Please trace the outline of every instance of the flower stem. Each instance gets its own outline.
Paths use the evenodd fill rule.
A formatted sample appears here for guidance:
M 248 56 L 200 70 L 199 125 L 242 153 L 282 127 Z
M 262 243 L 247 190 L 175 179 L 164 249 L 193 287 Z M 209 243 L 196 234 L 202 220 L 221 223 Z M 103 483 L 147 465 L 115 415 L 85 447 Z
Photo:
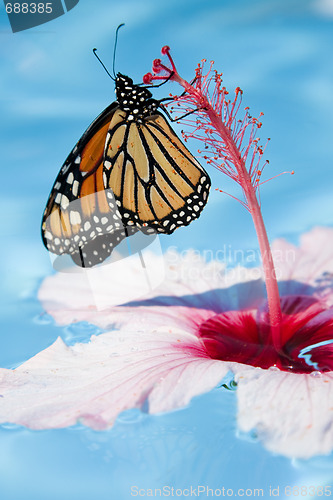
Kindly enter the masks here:
M 259 244 L 263 265 L 270 319 L 271 333 L 273 343 L 277 351 L 280 351 L 281 347 L 281 330 L 282 317 L 279 293 L 273 259 L 269 243 L 267 234 L 262 215 L 252 184 L 250 184 L 250 190 L 246 196 L 249 208 L 254 224 Z
M 282 317 L 278 287 L 272 255 L 264 222 L 254 186 L 251 181 L 251 177 L 246 168 L 245 163 L 234 141 L 230 131 L 205 97 L 201 93 L 177 74 L 172 78 L 182 85 L 188 93 L 195 97 L 199 108 L 203 110 L 208 116 L 209 120 L 229 151 L 239 178 L 239 182 L 242 187 L 247 203 L 248 208 L 252 217 L 258 240 L 263 264 L 265 282 L 266 286 L 272 342 L 278 352 L 281 348 L 281 329 Z
M 279 351 L 281 347 L 280 326 L 281 328 L 282 317 L 278 287 L 273 259 L 263 218 L 254 187 L 252 184 L 250 176 L 246 168 L 243 160 L 236 145 L 228 129 L 223 123 L 220 117 L 216 115 L 215 111 L 210 106 L 206 111 L 214 127 L 228 148 L 233 158 L 233 163 L 237 171 L 250 213 L 252 217 L 257 235 L 263 264 L 264 274 L 267 293 L 271 331 L 272 338 L 275 348 Z

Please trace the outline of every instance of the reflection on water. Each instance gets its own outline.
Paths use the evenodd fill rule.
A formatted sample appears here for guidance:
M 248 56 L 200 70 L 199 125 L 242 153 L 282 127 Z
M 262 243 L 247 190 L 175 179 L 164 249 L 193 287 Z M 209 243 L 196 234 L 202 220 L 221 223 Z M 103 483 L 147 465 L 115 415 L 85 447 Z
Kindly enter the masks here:
M 307 461 L 292 461 L 279 456 L 273 456 L 257 443 L 254 436 L 239 436 L 235 427 L 235 392 L 222 389 L 216 389 L 210 393 L 195 399 L 188 408 L 160 416 L 150 416 L 137 410 L 128 411 L 121 415 L 112 430 L 103 432 L 95 432 L 80 426 L 62 430 L 33 432 L 13 426 L 2 426 L 0 433 L 0 461 L 2 498 L 21 498 L 26 500 L 47 498 L 53 500 L 61 498 L 89 500 L 93 498 L 113 500 L 133 498 L 130 487 L 146 490 L 168 486 L 177 489 L 195 488 L 200 485 L 215 489 L 263 489 L 264 498 L 269 498 L 269 487 L 280 487 L 280 498 L 286 498 L 282 493 L 285 486 L 306 485 L 324 486 L 333 482 L 332 457 L 320 457 Z

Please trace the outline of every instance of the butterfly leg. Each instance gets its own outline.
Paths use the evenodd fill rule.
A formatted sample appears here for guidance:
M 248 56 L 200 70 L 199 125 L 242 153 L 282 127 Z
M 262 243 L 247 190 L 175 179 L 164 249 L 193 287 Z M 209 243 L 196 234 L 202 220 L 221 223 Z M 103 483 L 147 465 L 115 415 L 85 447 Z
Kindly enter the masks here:
M 160 106 L 171 122 L 177 122 L 182 119 L 202 109 L 204 108 L 197 108 L 190 111 L 179 117 L 175 118 L 172 117 L 165 106 L 162 104 L 160 104 Z M 165 100 L 164 98 L 163 101 Z
M 198 111 L 203 108 L 197 108 L 188 112 L 181 116 L 177 118 L 173 118 L 170 114 L 167 109 L 162 103 L 165 102 L 174 100 L 174 98 L 172 97 L 167 97 L 160 100 L 159 99 L 160 106 L 163 110 L 171 122 L 176 122 L 188 116 L 193 113 L 197 112 Z M 191 82 L 191 86 L 196 81 L 197 77 L 195 77 Z M 186 94 L 186 90 L 185 89 L 184 92 L 178 97 L 182 97 Z

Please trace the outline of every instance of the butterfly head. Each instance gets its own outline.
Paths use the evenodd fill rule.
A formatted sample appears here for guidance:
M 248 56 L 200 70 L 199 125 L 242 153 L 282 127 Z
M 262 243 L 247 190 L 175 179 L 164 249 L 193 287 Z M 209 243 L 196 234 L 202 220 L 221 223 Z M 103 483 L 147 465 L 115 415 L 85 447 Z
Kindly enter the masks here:
M 150 91 L 146 87 L 134 84 L 132 79 L 125 75 L 118 73 L 116 77 L 116 90 L 117 102 L 122 110 L 127 113 L 127 119 L 140 121 L 142 119 L 155 113 L 159 105 L 159 102 L 153 99 Z

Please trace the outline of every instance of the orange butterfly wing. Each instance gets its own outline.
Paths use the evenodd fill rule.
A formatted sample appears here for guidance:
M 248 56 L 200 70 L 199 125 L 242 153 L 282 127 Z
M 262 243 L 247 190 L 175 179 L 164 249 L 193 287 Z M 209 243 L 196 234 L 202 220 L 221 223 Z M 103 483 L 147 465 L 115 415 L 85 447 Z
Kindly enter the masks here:
M 110 121 L 118 105 L 113 103 L 101 113 L 85 132 L 80 140 L 68 156 L 56 179 L 47 203 L 42 222 L 42 236 L 44 244 L 48 250 L 58 255 L 67 254 L 71 255 L 75 263 L 82 267 L 89 267 L 104 261 L 116 245 L 129 234 L 123 227 L 120 214 L 111 209 L 107 198 L 108 192 L 104 189 L 103 176 L 103 167 L 105 140 Z
M 142 119 L 142 121 L 126 121 L 122 111 L 117 109 L 112 118 L 106 140 L 104 168 L 104 178 L 105 186 L 113 191 L 119 210 L 126 225 L 139 227 L 141 231 L 148 233 L 156 232 L 170 234 L 178 227 L 188 225 L 199 216 L 207 201 L 210 187 L 210 177 L 180 140 L 161 113 L 157 112 Z

